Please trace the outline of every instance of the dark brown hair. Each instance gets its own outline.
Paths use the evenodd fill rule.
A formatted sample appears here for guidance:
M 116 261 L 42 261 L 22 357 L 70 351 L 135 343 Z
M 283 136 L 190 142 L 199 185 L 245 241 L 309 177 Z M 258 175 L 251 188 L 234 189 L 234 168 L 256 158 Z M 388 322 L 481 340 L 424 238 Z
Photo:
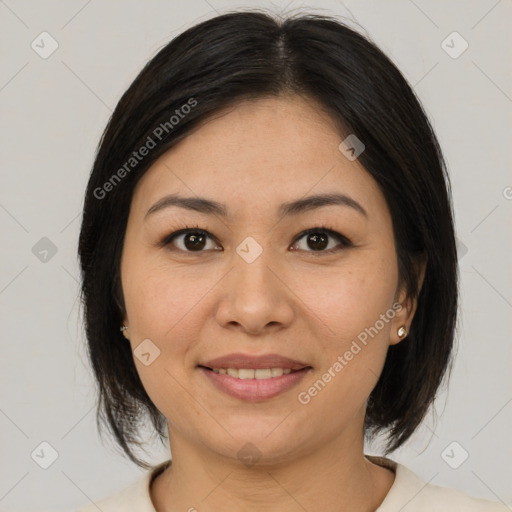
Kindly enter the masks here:
M 407 339 L 389 348 L 383 372 L 368 401 L 364 435 L 370 438 L 381 431 L 388 431 L 386 454 L 403 444 L 423 420 L 449 367 L 455 332 L 458 301 L 458 272 L 450 184 L 440 147 L 423 108 L 401 73 L 373 42 L 334 18 L 315 15 L 300 15 L 277 20 L 265 12 L 250 11 L 225 14 L 193 26 L 167 44 L 148 62 L 119 101 L 101 138 L 86 192 L 78 250 L 81 266 L 83 303 L 88 352 L 98 387 L 97 425 L 106 424 L 127 456 L 142 468 L 150 467 L 136 456 L 131 447 L 143 445 L 139 432 L 142 421 L 147 414 L 162 443 L 167 438 L 166 420 L 147 395 L 136 370 L 131 350 L 119 330 L 125 312 L 119 272 L 122 248 L 133 191 L 139 179 L 160 156 L 211 115 L 238 101 L 281 94 L 299 94 L 316 100 L 344 129 L 339 138 L 354 133 L 367 147 L 358 160 L 377 182 L 387 201 L 393 222 L 400 281 L 419 302 Z M 425 278 L 420 292 L 415 264 L 421 255 L 427 258 Z M 148 136 L 155 144 L 146 156 L 136 162 L 130 159 L 136 151 L 148 142 Z

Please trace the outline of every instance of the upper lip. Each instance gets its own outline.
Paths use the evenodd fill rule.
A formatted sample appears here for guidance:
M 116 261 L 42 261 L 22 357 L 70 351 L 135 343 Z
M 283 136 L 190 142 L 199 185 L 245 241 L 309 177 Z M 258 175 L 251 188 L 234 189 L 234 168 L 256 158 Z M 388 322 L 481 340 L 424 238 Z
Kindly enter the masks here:
M 278 354 L 268 354 L 257 356 L 240 353 L 233 353 L 210 360 L 198 365 L 212 369 L 217 368 L 233 368 L 256 369 L 279 368 L 295 370 L 299 370 L 310 366 L 300 361 L 282 356 Z

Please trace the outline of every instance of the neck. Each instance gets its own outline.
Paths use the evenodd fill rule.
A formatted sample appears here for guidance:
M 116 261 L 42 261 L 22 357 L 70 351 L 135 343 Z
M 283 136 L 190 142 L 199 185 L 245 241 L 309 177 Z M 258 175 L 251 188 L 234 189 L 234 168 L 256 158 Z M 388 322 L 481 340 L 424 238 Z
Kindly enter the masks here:
M 394 474 L 389 470 L 373 464 L 364 457 L 362 435 L 359 440 L 349 435 L 334 439 L 296 457 L 288 459 L 265 457 L 248 467 L 238 459 L 221 456 L 191 443 L 177 432 L 170 432 L 172 459 L 172 465 L 155 479 L 150 492 L 157 512 L 194 511 L 209 512 L 231 509 L 247 512 L 259 511 L 284 512 L 311 510 L 329 510 L 359 512 L 375 511 L 382 502 L 394 481 Z

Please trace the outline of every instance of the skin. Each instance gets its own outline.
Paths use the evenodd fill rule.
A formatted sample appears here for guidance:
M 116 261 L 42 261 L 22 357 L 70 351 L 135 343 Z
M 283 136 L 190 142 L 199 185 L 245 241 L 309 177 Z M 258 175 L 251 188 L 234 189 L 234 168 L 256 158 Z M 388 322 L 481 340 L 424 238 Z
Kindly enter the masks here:
M 388 346 L 404 341 L 396 334 L 400 325 L 409 328 L 417 305 L 400 286 L 391 217 L 384 197 L 376 182 L 357 160 L 351 162 L 339 151 L 340 132 L 334 121 L 313 100 L 296 96 L 282 96 L 242 102 L 209 120 L 164 155 L 148 171 L 138 183 L 132 200 L 121 264 L 121 278 L 126 307 L 125 334 L 134 349 L 148 337 L 161 353 L 148 367 L 134 356 L 138 373 L 149 396 L 167 419 L 173 465 L 154 480 L 150 495 L 157 512 L 185 511 L 193 507 L 201 512 L 225 510 L 255 511 L 376 510 L 394 482 L 394 473 L 363 457 L 363 423 L 367 400 L 383 368 Z M 253 354 L 277 353 L 306 362 L 313 368 L 298 385 L 272 398 L 254 403 L 234 398 L 216 389 L 197 367 L 198 363 L 234 352 Z M 307 404 L 300 403 L 296 395 L 312 386 L 350 346 L 353 340 L 398 302 L 403 307 L 353 359 Z M 310 195 L 335 192 L 347 194 L 365 208 L 368 218 L 348 206 L 330 205 L 281 219 L 277 214 L 278 205 Z M 212 199 L 227 205 L 228 219 L 171 206 L 144 218 L 150 206 L 169 193 Z M 300 232 L 325 225 L 350 239 L 354 246 L 345 247 L 333 236 L 322 254 Z M 186 235 L 180 235 L 165 248 L 157 244 L 175 230 L 197 226 L 212 235 L 203 246 L 192 245 Z M 264 252 L 249 264 L 235 250 L 248 235 L 256 239 Z M 248 442 L 257 448 L 261 458 L 249 467 L 236 454 Z M 330 254 L 324 252 L 336 246 L 339 250 Z

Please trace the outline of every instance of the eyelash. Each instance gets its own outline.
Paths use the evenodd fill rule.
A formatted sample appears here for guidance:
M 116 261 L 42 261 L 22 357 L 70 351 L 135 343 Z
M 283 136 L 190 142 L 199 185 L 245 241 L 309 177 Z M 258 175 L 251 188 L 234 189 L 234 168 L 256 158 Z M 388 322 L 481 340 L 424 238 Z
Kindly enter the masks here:
M 355 246 L 348 238 L 334 230 L 333 228 L 323 225 L 306 230 L 299 234 L 294 240 L 293 245 L 306 236 L 313 233 L 324 233 L 336 239 L 341 244 L 333 249 L 316 251 L 306 251 L 316 257 L 324 255 L 329 255 L 344 249 Z M 202 229 L 197 225 L 193 226 L 186 226 L 183 228 L 173 232 L 165 237 L 159 244 L 160 247 L 166 247 L 170 245 L 175 238 L 181 235 L 192 233 L 196 233 L 207 237 L 214 241 L 216 239 L 207 231 Z M 202 250 L 198 251 L 186 251 L 179 249 L 171 249 L 187 253 L 188 254 L 199 254 L 206 251 Z

